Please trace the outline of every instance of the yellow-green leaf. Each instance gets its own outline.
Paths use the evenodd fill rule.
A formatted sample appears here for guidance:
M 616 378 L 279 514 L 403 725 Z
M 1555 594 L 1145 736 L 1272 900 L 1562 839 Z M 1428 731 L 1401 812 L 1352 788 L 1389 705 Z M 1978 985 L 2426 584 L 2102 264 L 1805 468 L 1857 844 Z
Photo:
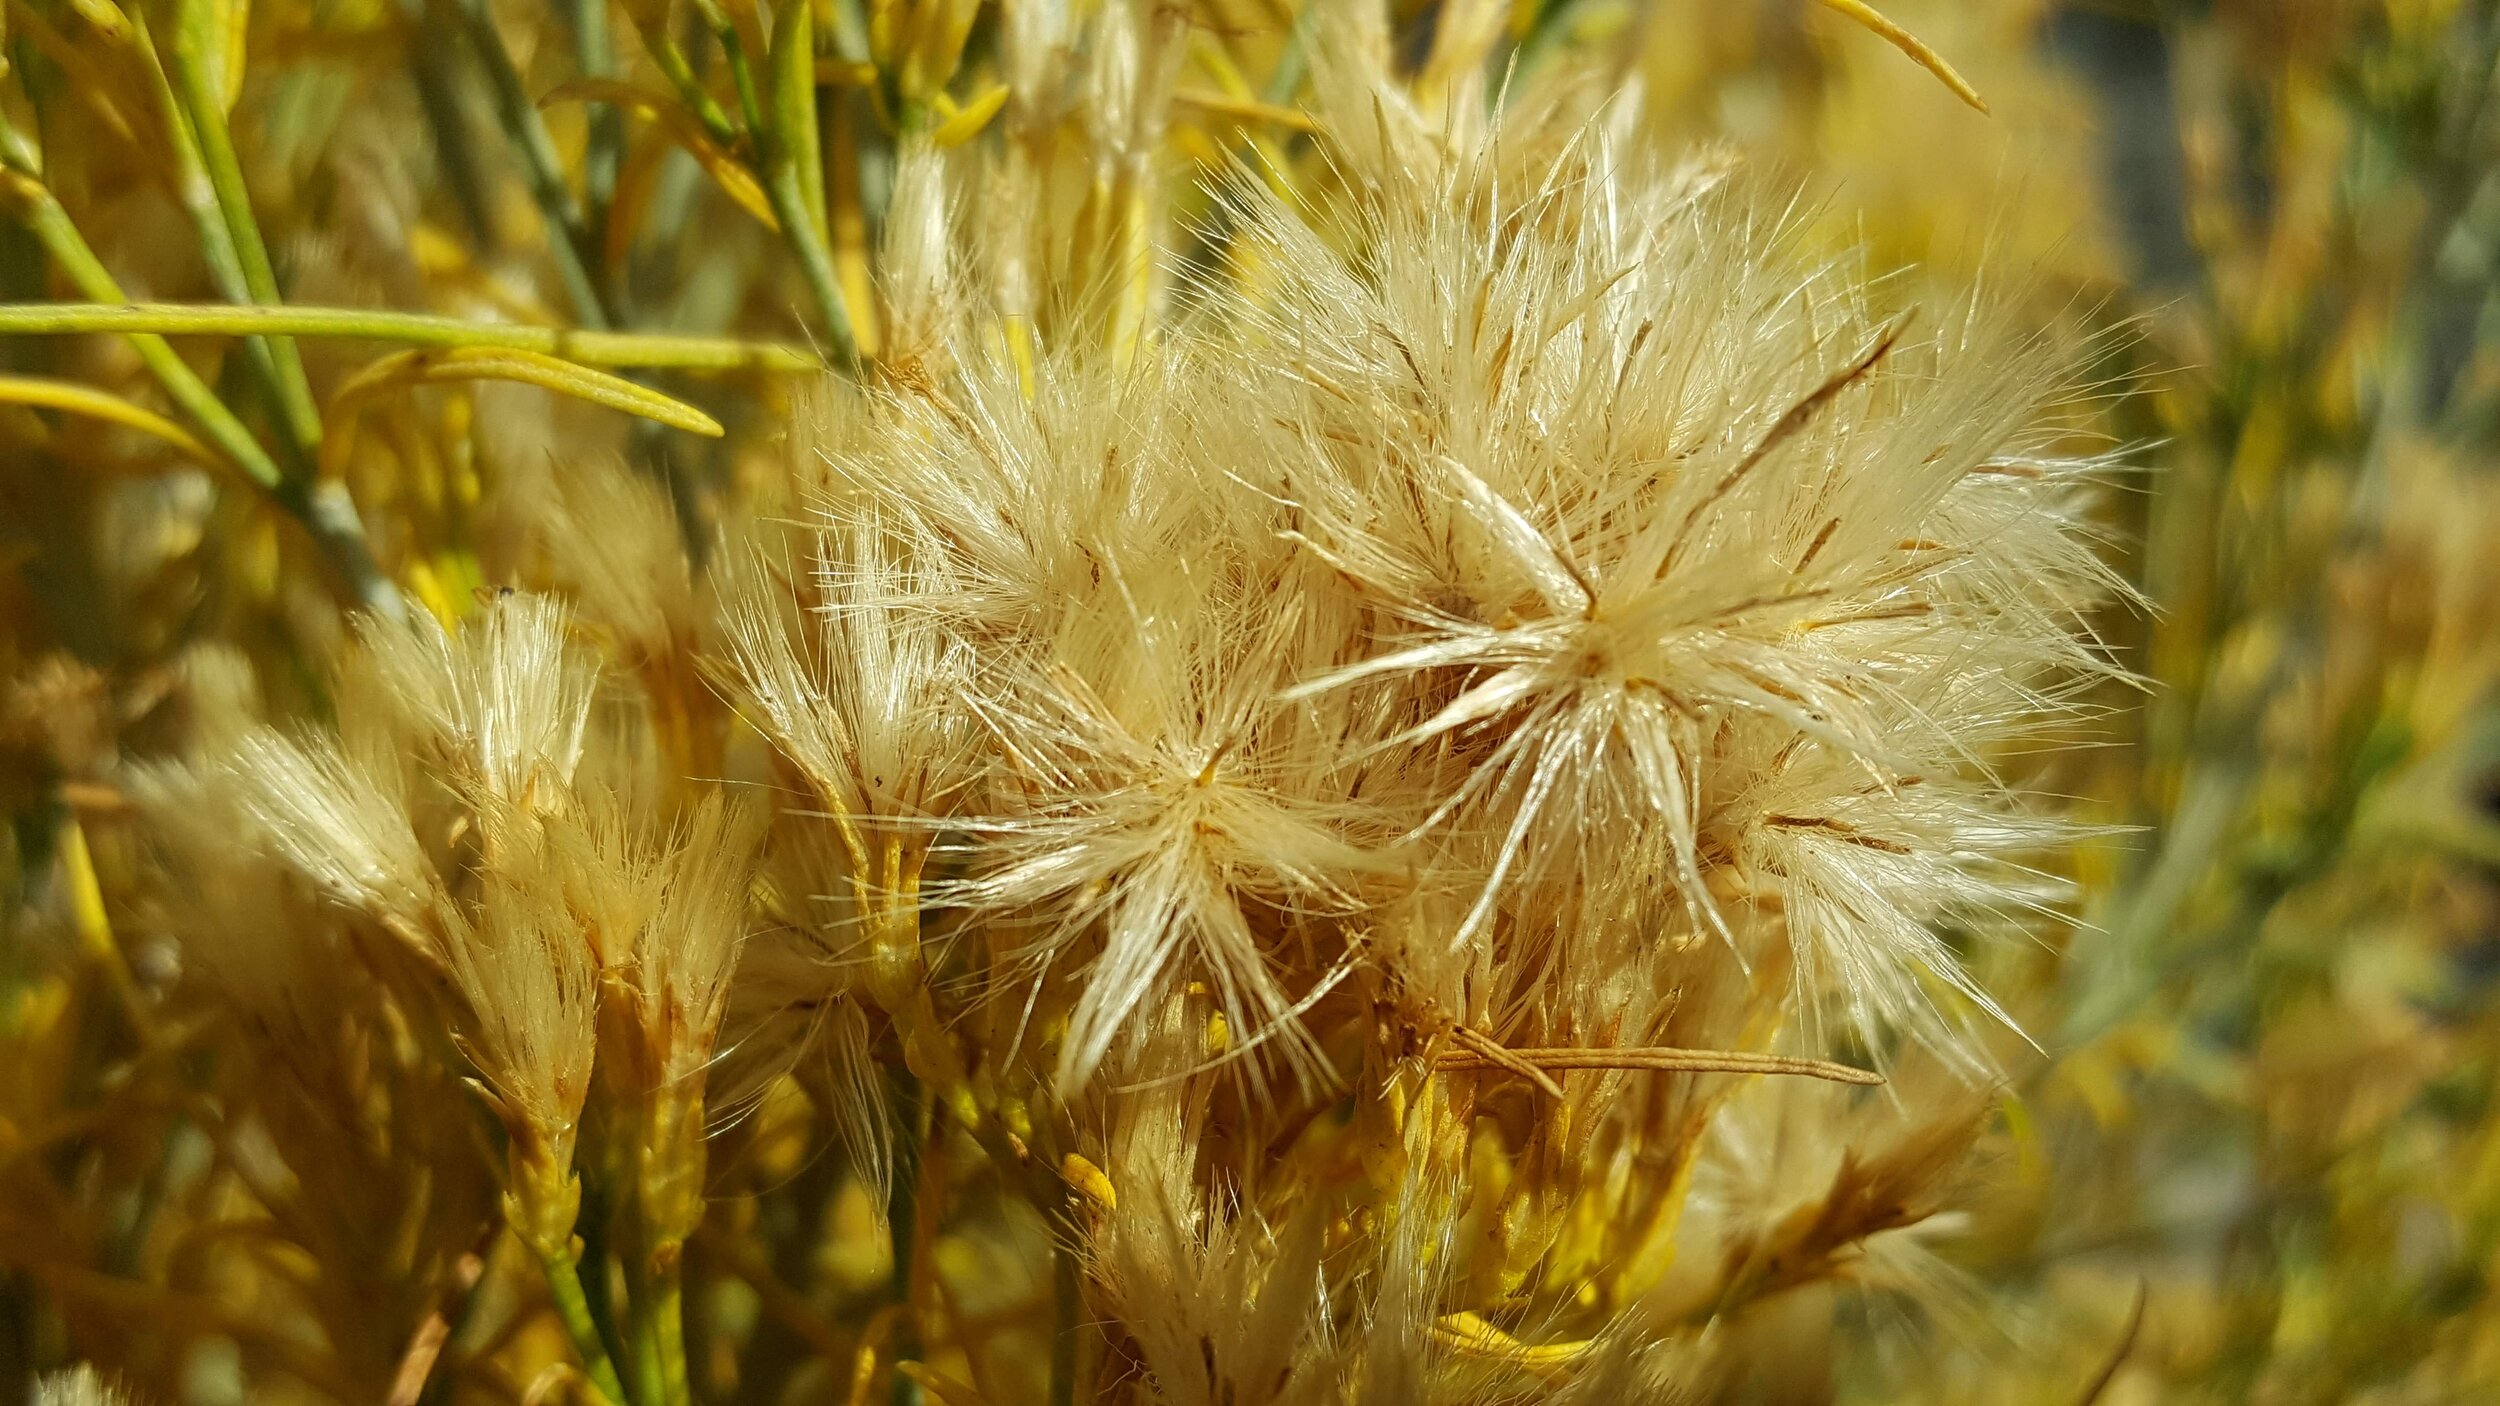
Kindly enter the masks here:
M 710 137 L 698 115 L 688 110 L 683 104 L 644 90 L 625 80 L 583 77 L 557 86 L 538 101 L 540 106 L 572 101 L 607 103 L 657 122 L 660 128 L 704 170 L 728 197 L 765 226 L 777 232 L 781 226 L 754 172 L 736 155 Z
M 1819 0 L 1823 5 L 1860 24 L 1888 42 L 1928 70 L 1967 104 L 1983 113 L 1990 111 L 1987 102 L 1941 55 L 1896 23 L 1861 0 Z
M 499 348 L 462 348 L 447 350 L 419 349 L 386 355 L 350 378 L 331 399 L 326 419 L 324 470 L 333 473 L 344 463 L 353 418 L 370 400 L 405 387 L 484 379 L 508 380 L 532 385 L 708 437 L 722 437 L 724 427 L 701 410 L 619 377 L 539 353 Z
M 774 159 L 785 164 L 796 182 L 802 208 L 819 242 L 829 242 L 821 151 L 816 113 L 812 7 L 803 0 L 783 5 L 776 16 L 769 56 L 769 117 Z
M 1010 92 L 1005 84 L 995 84 L 959 108 L 942 93 L 938 100 L 941 121 L 931 132 L 931 139 L 937 147 L 946 148 L 957 146 L 975 137 L 1002 108 Z
M 185 429 L 162 416 L 105 391 L 76 382 L 33 376 L 0 375 L 0 403 L 58 410 L 96 418 L 146 433 L 179 449 L 204 464 L 219 465 L 226 462 Z

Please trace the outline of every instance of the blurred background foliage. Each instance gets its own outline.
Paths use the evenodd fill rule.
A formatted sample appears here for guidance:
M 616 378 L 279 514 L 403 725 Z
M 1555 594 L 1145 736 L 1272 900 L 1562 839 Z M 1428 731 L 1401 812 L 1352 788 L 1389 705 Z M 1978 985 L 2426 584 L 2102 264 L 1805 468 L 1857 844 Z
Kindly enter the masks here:
M 1754 1386 L 1759 1400 L 2060 1401 L 2146 1402 L 2419 1403 L 2500 1400 L 2500 938 L 2493 881 L 2500 858 L 2500 302 L 2500 114 L 2491 110 L 2500 9 L 2492 0 L 1893 0 L 1886 11 L 1949 58 L 1993 106 L 1982 118 L 1914 66 L 1803 0 L 1552 0 L 1509 17 L 1520 63 L 1555 45 L 1606 53 L 1646 90 L 1648 121 L 1794 173 L 1815 223 L 1911 277 L 1992 281 L 2091 350 L 2083 399 L 2137 465 L 2108 506 L 2108 548 L 2156 606 L 2105 625 L 2140 684 L 2044 766 L 2048 785 L 2112 828 L 2076 860 L 2089 897 L 2073 924 L 2028 948 L 1972 954 L 2037 1047 L 2005 1042 L 2015 1072 L 1919 1306 L 1835 1288 L 1839 1309 L 1764 1317 L 1791 1375 Z M 247 245 L 264 245 L 291 302 L 750 341 L 633 374 L 726 427 L 719 439 L 679 435 L 505 382 L 442 381 L 338 415 L 336 389 L 378 366 L 371 342 L 178 343 L 179 357 L 282 447 L 291 385 L 329 388 L 333 413 L 254 486 L 118 411 L 56 415 L 36 386 L 135 386 L 144 368 L 118 338 L 0 339 L 0 957 L 0 1397 L 60 1362 L 90 1356 L 164 1401 L 236 1401 L 246 1357 L 359 1401 L 399 1346 L 304 1322 L 288 1256 L 227 1253 L 278 1232 L 252 1204 L 253 1149 L 224 1147 L 208 1104 L 225 1078 L 171 987 L 114 766 L 182 745 L 209 640 L 251 656 L 273 713 L 321 713 L 320 666 L 371 561 L 438 613 L 529 566 L 496 494 L 523 494 L 555 447 L 650 466 L 696 525 L 753 496 L 798 391 L 760 342 L 847 356 L 879 346 L 867 265 L 900 131 L 970 137 L 1003 102 L 979 0 L 824 5 L 799 125 L 711 70 L 738 44 L 761 70 L 778 61 L 751 5 L 350 0 L 117 9 L 101 0 L 11 0 L 0 302 L 103 294 L 64 283 L 57 210 L 137 298 L 265 303 Z M 1305 172 L 1290 0 L 1191 0 L 1197 28 L 1167 144 L 1187 188 L 1244 151 Z M 802 1204 L 804 1116 L 769 1101 L 728 1136 L 705 1255 Z M 886 1273 L 863 1206 L 820 1196 L 823 1293 L 868 1292 Z M 739 1341 L 807 1358 L 810 1314 L 750 1296 Z M 370 539 L 351 539 L 288 455 L 317 455 L 348 488 Z M 1118 239 L 1118 211 L 1041 212 L 1075 252 Z M 944 1247 L 962 1284 L 1013 1278 L 969 1239 Z M 217 241 L 228 175 L 243 181 L 259 230 Z M 791 1376 L 761 1352 L 727 1376 L 760 1401 Z M 235 166 L 197 149 L 203 103 L 222 107 Z M 1398 5 L 1419 54 L 1440 13 Z M 375 1169 L 377 1206 L 404 1192 L 404 1167 Z M 624 79 L 678 102 L 618 101 Z
M 1805 42 L 1784 6 L 1691 6 L 1696 43 L 1662 25 L 1649 69 L 1689 119 L 1831 178 L 1835 216 L 1890 257 L 1946 266 L 1974 257 L 2098 341 L 2106 423 L 2148 469 L 2114 505 L 2111 540 L 2156 610 L 2109 625 L 2145 690 L 2115 706 L 2105 743 L 2057 762 L 2058 785 L 2125 830 L 2086 857 L 2087 924 L 1988 979 L 2014 999 L 2043 1056 L 2010 1098 L 1998 1148 L 2001 1194 L 1974 1202 L 1971 1240 L 1950 1253 L 1972 1273 L 1977 1334 L 1869 1332 L 1865 1399 L 2057 1400 L 2072 1360 L 1990 1351 L 2045 1325 L 2125 1343 L 2138 1282 L 2147 1308 L 2106 1401 L 2418 1402 L 2480 1400 L 2500 1379 L 2491 1276 L 2500 1263 L 2500 1124 L 2493 1105 L 2495 792 L 2500 746 L 2491 711 L 2500 512 L 2490 474 L 2494 416 L 2495 6 L 2471 3 L 2220 0 L 2212 4 L 1920 5 L 1897 12 L 1999 103 L 1995 123 L 1971 123 L 1882 57 Z

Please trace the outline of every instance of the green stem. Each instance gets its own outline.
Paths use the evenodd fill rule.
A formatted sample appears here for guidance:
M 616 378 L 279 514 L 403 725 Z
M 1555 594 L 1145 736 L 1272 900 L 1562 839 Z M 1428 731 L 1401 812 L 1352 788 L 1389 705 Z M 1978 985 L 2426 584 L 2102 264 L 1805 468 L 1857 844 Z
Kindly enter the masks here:
M 402 596 L 374 559 L 358 513 L 344 483 L 334 479 L 317 481 L 288 478 L 271 494 L 279 506 L 297 519 L 362 605 L 388 618 L 397 619 L 406 611 Z
M 230 253 L 250 302 L 276 306 L 281 300 L 273 265 L 250 205 L 245 178 L 226 123 L 222 86 L 211 51 L 217 40 L 212 7 L 201 0 L 185 0 L 178 11 L 171 56 L 171 81 L 184 111 L 175 115 L 177 125 L 188 125 L 230 239 Z M 277 402 L 288 437 L 305 462 L 317 462 L 322 420 L 297 349 L 289 339 L 270 338 L 267 351 L 275 367 Z
M 637 1366 L 637 1406 L 689 1406 L 691 1391 L 687 1368 L 682 1281 L 685 1242 L 703 1220 L 703 1187 L 706 1162 L 704 1108 L 700 1093 L 686 1094 L 686 1069 L 671 1068 L 656 1083 L 642 1120 L 632 1230 L 626 1238 L 633 1348 Z
M 646 26 L 637 20 L 637 31 L 647 53 L 712 139 L 735 150 L 743 141 L 743 134 L 705 88 L 695 73 L 684 51 L 667 31 L 664 19 Z
M 628 1401 L 615 1365 L 611 1359 L 587 1301 L 580 1278 L 580 1264 L 572 1253 L 563 1249 L 539 1249 L 538 1254 L 554 1306 L 590 1381 L 611 1402 L 621 1406 Z
M 81 282 L 81 291 L 98 301 L 87 303 L 0 304 L 0 335 L 102 333 L 142 336 L 277 334 L 377 341 L 432 347 L 481 347 L 531 351 L 590 366 L 809 372 L 826 370 L 822 360 L 798 347 L 710 337 L 600 331 L 475 322 L 438 315 L 298 305 L 273 308 L 118 301 Z
M 579 320 L 600 329 L 616 322 L 593 277 L 583 213 L 565 180 L 562 160 L 485 0 L 453 0 L 465 30 L 487 76 L 497 117 L 520 157 L 525 181 L 548 227 L 548 247 Z
M 765 187 L 768 199 L 795 255 L 824 324 L 834 361 L 847 367 L 856 361 L 856 346 L 829 248 L 813 218 L 807 212 L 796 167 L 786 162 L 776 162 Z
M 665 1406 L 690 1406 L 691 1388 L 685 1347 L 682 1275 L 678 1260 L 683 1246 L 669 1246 L 669 1266 L 655 1276 L 653 1313 L 659 1352 L 660 1380 L 663 1385 Z
M 839 361 L 850 363 L 857 351 L 829 244 L 814 76 L 814 41 L 810 7 L 798 4 L 786 7 L 778 17 L 769 52 L 771 112 L 763 128 L 767 173 L 767 194 L 786 237 L 797 256 Z
M 671 1336 L 663 1320 L 675 1320 L 682 1311 L 682 1290 L 674 1273 L 656 1274 L 645 1257 L 628 1257 L 627 1344 L 634 1406 L 669 1406 L 671 1398 L 667 1338 Z M 682 1345 L 681 1322 L 675 1335 Z M 644 1258 L 638 1268 L 635 1259 Z
M 1078 1363 L 1082 1297 L 1082 1287 L 1076 1255 L 1062 1239 L 1053 1238 L 1053 1324 L 1050 1357 L 1049 1406 L 1073 1406 Z
M 265 450 L 208 386 L 160 336 L 136 329 L 98 329 L 124 331 L 137 355 L 179 407 L 197 423 L 210 443 L 258 486 L 275 492 L 284 478 Z M 103 304 L 119 303 L 124 295 L 48 188 L 19 172 L 11 192 L 21 204 L 20 218 L 81 293 Z
M 234 304 L 257 302 L 232 230 L 221 204 L 218 187 L 203 154 L 188 110 L 157 54 L 142 12 L 132 11 L 133 36 L 145 59 L 164 111 L 174 161 L 176 191 L 198 234 L 203 259 L 220 294 Z M 301 433 L 303 422 L 294 418 L 290 381 L 269 338 L 254 336 L 243 344 L 247 362 L 288 429 L 278 442 L 290 472 L 299 477 L 308 476 L 318 452 L 308 453 Z M 311 422 L 314 435 L 319 429 L 317 418 Z M 295 368 L 300 379 L 300 359 Z
M 792 4 L 778 13 L 767 58 L 770 71 L 768 149 L 774 162 L 787 162 L 796 174 L 801 205 L 819 240 L 827 239 L 829 231 L 815 75 L 812 7 Z
M 734 22 L 715 0 L 694 0 L 695 7 L 722 50 L 724 61 L 730 72 L 743 116 L 749 130 L 759 132 L 768 125 L 743 40 Z
M 893 1338 L 894 1361 L 917 1360 L 922 1349 L 913 1312 L 912 1294 L 918 1254 L 919 1182 L 926 1150 L 930 1112 L 923 1084 L 909 1072 L 896 1075 L 895 1122 L 904 1132 L 898 1141 L 896 1158 L 888 1197 L 887 1216 L 891 1260 L 889 1298 L 898 1311 Z M 920 1406 L 924 1394 L 919 1384 L 898 1371 L 891 1380 L 892 1406 Z
M 804 5 L 782 11 L 782 30 L 774 36 L 771 106 L 769 111 L 736 25 L 714 0 L 696 0 L 696 6 L 723 51 L 747 126 L 762 141 L 766 196 L 798 261 L 837 362 L 849 366 L 856 358 L 855 343 L 828 242 L 821 196 L 821 171 L 810 171 L 814 146 L 812 25 Z M 803 105 L 807 127 L 802 133 L 796 122 Z M 803 65 L 804 84 L 793 75 Z M 818 194 L 811 205 L 810 188 Z
M 606 1268 L 612 1264 L 611 1243 L 614 1226 L 612 1209 L 604 1189 L 609 1178 L 584 1175 L 583 1202 L 575 1222 L 575 1235 L 581 1245 L 580 1260 L 596 1269 L 581 1285 L 601 1344 L 613 1363 L 631 1363 L 629 1344 L 620 1324 L 624 1316 L 616 1299 L 616 1287 Z
M 623 115 L 613 104 L 593 104 L 583 168 L 583 181 L 588 248 L 602 247 L 617 179 L 621 168 L 625 132 Z M 607 77 L 615 70 L 614 55 L 609 26 L 608 0 L 572 0 L 570 7 L 577 64 L 585 77 Z

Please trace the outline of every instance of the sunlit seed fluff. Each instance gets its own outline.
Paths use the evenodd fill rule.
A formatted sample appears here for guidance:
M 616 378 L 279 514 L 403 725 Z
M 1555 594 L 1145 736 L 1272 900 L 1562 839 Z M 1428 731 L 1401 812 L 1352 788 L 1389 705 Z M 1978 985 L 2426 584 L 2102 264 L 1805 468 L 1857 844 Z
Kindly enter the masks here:
M 1297 914 L 1350 911 L 1356 885 L 1381 862 L 1361 844 L 1367 808 L 1311 785 L 1329 774 L 1318 739 L 1279 700 L 1293 662 L 1274 646 L 1294 638 L 1290 610 L 1263 622 L 1230 616 L 1221 604 L 1194 600 L 1176 573 L 1126 594 L 1128 609 L 1070 625 L 1054 658 L 1026 671 L 1001 666 L 978 704 L 1016 779 L 999 788 L 1000 813 L 972 822 L 985 854 L 982 870 L 955 897 L 980 912 L 1039 912 L 1046 959 L 1100 938 L 1059 1059 L 1062 1086 L 1079 1086 L 1119 1043 L 1138 1014 L 1184 979 L 1204 980 L 1229 1024 L 1252 1042 L 1282 1033 L 1287 1060 L 1307 1060 L 1290 1008 L 1308 992 L 1278 977 L 1270 947 Z
M 227 771 L 247 810 L 274 849 L 323 889 L 446 959 L 459 918 L 414 819 L 441 792 L 460 802 L 492 845 L 538 810 L 561 808 L 573 768 L 580 758 L 597 666 L 566 639 L 568 614 L 546 598 L 506 593 L 456 636 L 430 620 L 373 621 L 338 677 L 340 725 L 336 733 L 258 728 L 236 743 Z
M 606 792 L 589 792 L 574 811 L 547 826 L 549 885 L 595 947 L 602 966 L 617 976 L 639 1044 L 635 1076 L 699 1100 L 701 1072 L 713 1053 L 736 963 L 747 933 L 747 904 L 761 817 L 754 809 L 707 794 L 673 825 L 657 824 Z
M 721 1021 L 729 983 L 746 936 L 746 902 L 761 818 L 753 808 L 706 796 L 671 835 L 657 874 L 658 904 L 636 943 L 634 984 L 647 1009 L 665 1012 L 668 1020 L 685 1031 L 689 1048 L 674 1052 L 682 1062 L 675 1072 L 689 1074 L 709 1058 Z
M 1356 689 L 1402 701 L 1379 745 L 1435 758 L 1441 770 L 1419 828 L 1486 840 L 1461 940 L 1479 940 L 1510 912 L 1618 882 L 1630 844 L 1661 843 L 1691 920 L 1748 951 L 1719 894 L 1783 896 L 1803 997 L 1873 1025 L 1902 1019 L 1941 1031 L 1926 984 L 1962 982 L 1930 925 L 1948 909 L 2009 910 L 2039 897 L 2020 861 L 2054 838 L 1985 768 L 2013 740 L 2060 713 L 2075 680 L 2103 672 L 2078 613 L 2112 587 L 2080 525 L 2079 485 L 2097 465 L 2053 458 L 2039 408 L 2058 391 L 2056 359 L 1970 314 L 1878 317 L 1845 265 L 1814 266 L 1737 191 L 1704 192 L 1589 128 L 1553 169 L 1524 188 L 1495 178 L 1499 133 L 1436 180 L 1383 180 L 1339 211 L 1333 244 L 1264 191 L 1244 191 L 1247 236 L 1280 273 L 1270 303 L 1218 308 L 1242 338 L 1236 379 L 1269 406 L 1267 438 L 1244 461 L 1296 509 L 1295 533 L 1333 566 L 1371 615 L 1358 656 L 1304 683 L 1303 694 Z
M 34 1406 L 133 1406 L 132 1398 L 118 1386 L 110 1383 L 91 1366 L 83 1364 L 51 1374 L 37 1382 L 34 1393 Z
M 235 747 L 227 770 L 250 818 L 275 852 L 335 899 L 362 910 L 406 938 L 419 941 L 442 899 L 429 857 L 410 822 L 407 788 L 397 769 L 350 755 L 334 738 L 320 735 L 293 736 L 265 727 L 245 736 Z
M 945 340 L 955 324 L 962 296 L 957 284 L 959 255 L 949 234 L 958 216 L 946 183 L 947 171 L 939 150 L 924 139 L 909 139 L 897 154 L 893 193 L 887 211 L 880 265 L 883 276 L 886 344 L 883 357 L 891 375 L 922 378 L 945 357 Z
M 749 706 L 751 719 L 822 794 L 848 816 L 909 820 L 941 815 L 954 805 L 972 770 L 973 737 L 962 694 L 971 674 L 971 648 L 926 609 L 926 601 L 945 593 L 941 560 L 900 543 L 878 513 L 831 521 L 817 538 L 812 561 L 740 560 L 732 572 L 723 609 L 728 684 Z
M 1940 921 L 2012 916 L 2055 895 L 2026 865 L 2059 838 L 1990 768 L 2104 667 L 2080 620 L 2113 586 L 2080 522 L 2095 461 L 2063 459 L 2042 407 L 2059 393 L 2058 358 L 1971 311 L 1879 312 L 1852 266 L 1813 259 L 1747 192 L 1619 141 L 1605 121 L 1435 134 L 1378 107 L 1383 142 L 1345 153 L 1349 191 L 1307 213 L 1247 181 L 1236 190 L 1232 238 L 1256 280 L 1203 279 L 1190 312 L 1133 361 L 1043 345 L 1036 361 L 963 331 L 938 378 L 876 392 L 831 458 L 841 517 L 914 563 L 880 577 L 888 602 L 961 640 L 995 755 L 986 812 L 961 817 L 981 859 L 959 896 L 977 912 L 1038 914 L 1049 937 L 1028 959 L 1082 964 L 1058 1069 L 1081 1082 L 1174 980 L 1205 982 L 1241 1041 L 1288 1036 L 1296 1005 L 1334 979 L 1340 947 L 1310 945 L 1299 914 L 1351 914 L 1407 888 L 1461 896 L 1436 939 L 1483 962 L 1548 952 L 1551 992 L 1491 982 L 1582 1033 L 1630 1014 L 1624 972 L 1703 936 L 1740 964 L 1794 973 L 1797 1007 L 1955 1044 L 1956 1004 L 1986 1006 L 1935 932 Z M 793 752 L 836 758 L 879 701 L 825 696 L 748 632 L 749 682 Z M 1466 964 L 1419 979 L 1418 990 L 1488 990 Z
M 506 590 L 455 634 L 422 615 L 402 625 L 372 621 L 361 640 L 363 650 L 342 678 L 342 722 L 362 713 L 395 721 L 408 740 L 428 748 L 456 786 L 471 788 L 526 810 L 548 803 L 569 782 L 581 755 L 600 666 L 590 653 L 570 639 L 571 612 L 555 598 Z
M 597 999 L 597 952 L 572 907 L 544 824 L 572 807 L 569 779 L 582 748 L 596 669 L 566 640 L 567 615 L 551 600 L 507 593 L 455 634 L 429 621 L 372 623 L 339 680 L 341 731 L 288 734 L 266 727 L 241 738 L 223 782 L 266 846 L 336 900 L 367 913 L 445 976 L 461 1000 L 452 1031 L 506 1125 L 529 1206 L 566 1202 L 573 1140 L 588 1089 Z M 437 843 L 475 842 L 474 878 L 438 859 L 417 827 L 430 795 L 454 799 L 461 813 Z M 530 1233 L 560 1242 L 564 1227 L 532 1224 Z
M 563 592 L 571 610 L 607 644 L 610 661 L 629 671 L 681 647 L 695 636 L 703 614 L 696 579 L 688 563 L 685 538 L 665 484 L 617 459 L 596 455 L 564 457 L 515 455 L 524 461 L 498 492 L 495 512 L 526 530 L 527 578 Z
M 594 952 L 540 854 L 486 877 L 478 913 L 453 947 L 449 966 L 470 1007 L 461 1038 L 515 1139 L 540 1144 L 529 1150 L 559 1177 L 569 1167 L 574 1139 L 588 1091 L 596 1033 L 598 970 Z

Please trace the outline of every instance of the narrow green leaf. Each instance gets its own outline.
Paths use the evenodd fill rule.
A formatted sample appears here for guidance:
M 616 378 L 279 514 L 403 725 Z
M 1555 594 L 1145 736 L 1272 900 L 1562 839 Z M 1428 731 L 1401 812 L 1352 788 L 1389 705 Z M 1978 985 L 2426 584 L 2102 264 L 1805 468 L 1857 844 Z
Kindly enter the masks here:
M 816 102 L 812 8 L 807 0 L 788 0 L 777 13 L 769 57 L 771 135 L 776 161 L 787 161 L 795 175 L 800 202 L 818 239 L 830 243 Z
M 299 305 L 271 308 L 240 306 L 101 301 L 86 303 L 0 304 L 0 335 L 102 333 L 148 336 L 185 335 L 237 336 L 283 334 L 442 347 L 497 347 L 556 356 L 583 365 L 711 370 L 822 371 L 825 363 L 806 350 L 786 345 L 697 336 L 612 332 L 471 321 L 447 316 Z M 100 297 L 93 287 L 81 285 L 90 298 Z

